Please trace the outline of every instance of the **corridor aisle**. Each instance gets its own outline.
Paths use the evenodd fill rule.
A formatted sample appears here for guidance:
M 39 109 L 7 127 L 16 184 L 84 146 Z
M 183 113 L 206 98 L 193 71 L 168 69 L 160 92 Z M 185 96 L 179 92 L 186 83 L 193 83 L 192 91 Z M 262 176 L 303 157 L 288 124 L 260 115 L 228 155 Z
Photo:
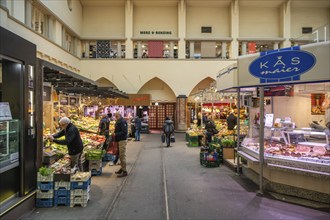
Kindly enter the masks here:
M 114 172 L 119 166 L 112 167 L 105 165 L 101 176 L 92 177 L 91 198 L 87 207 L 83 208 L 78 206 L 73 208 L 62 206 L 50 208 L 39 208 L 27 215 L 22 219 L 135 219 L 267 219 L 330 219 L 330 214 L 325 212 L 255 195 L 258 187 L 242 176 L 238 176 L 223 165 L 217 168 L 204 168 L 199 163 L 199 148 L 188 148 L 184 140 L 184 134 L 176 134 L 176 142 L 171 147 L 167 148 L 161 144 L 159 134 L 146 134 L 141 137 L 142 142 L 129 142 L 127 146 L 128 164 L 129 175 L 125 178 L 117 178 Z

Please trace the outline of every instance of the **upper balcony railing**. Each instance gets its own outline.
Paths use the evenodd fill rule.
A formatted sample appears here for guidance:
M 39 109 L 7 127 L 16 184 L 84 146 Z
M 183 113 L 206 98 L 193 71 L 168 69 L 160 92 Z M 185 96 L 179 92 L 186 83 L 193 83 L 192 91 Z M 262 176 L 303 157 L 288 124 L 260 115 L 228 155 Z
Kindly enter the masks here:
M 301 36 L 300 37 L 291 39 L 292 42 L 296 45 L 307 44 L 312 43 L 316 43 L 321 42 L 330 41 L 330 29 L 329 24 L 327 24 L 313 30 L 312 28 L 308 29 L 306 29 L 306 34 L 304 34 Z

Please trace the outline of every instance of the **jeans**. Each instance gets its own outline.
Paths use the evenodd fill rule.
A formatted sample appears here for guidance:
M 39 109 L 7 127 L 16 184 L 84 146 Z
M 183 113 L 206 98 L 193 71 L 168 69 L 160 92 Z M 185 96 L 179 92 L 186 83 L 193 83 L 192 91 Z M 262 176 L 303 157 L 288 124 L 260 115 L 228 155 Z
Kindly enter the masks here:
M 135 139 L 136 141 L 140 141 L 140 129 L 137 129 L 135 133 Z

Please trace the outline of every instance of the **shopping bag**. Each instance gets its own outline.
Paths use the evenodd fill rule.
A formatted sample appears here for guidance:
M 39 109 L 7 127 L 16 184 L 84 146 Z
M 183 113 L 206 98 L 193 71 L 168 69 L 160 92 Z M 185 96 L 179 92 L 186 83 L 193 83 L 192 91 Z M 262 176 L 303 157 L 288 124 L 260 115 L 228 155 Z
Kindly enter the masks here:
M 175 136 L 173 135 L 171 135 L 170 142 L 173 143 L 175 142 Z
M 161 135 L 161 139 L 162 143 L 165 143 L 165 133 L 162 133 Z
M 108 152 L 106 153 L 109 153 L 113 155 L 118 155 L 119 151 L 118 146 L 118 142 L 112 141 L 110 144 L 109 149 L 108 147 Z

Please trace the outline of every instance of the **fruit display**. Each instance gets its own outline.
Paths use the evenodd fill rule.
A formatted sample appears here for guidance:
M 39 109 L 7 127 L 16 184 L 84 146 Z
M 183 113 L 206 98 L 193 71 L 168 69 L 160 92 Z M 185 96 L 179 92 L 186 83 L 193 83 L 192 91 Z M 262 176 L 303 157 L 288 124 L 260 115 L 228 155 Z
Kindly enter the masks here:
M 71 119 L 73 124 L 80 130 L 86 131 L 88 132 L 95 133 L 95 135 L 98 131 L 99 121 L 93 118 L 89 117 L 85 117 L 77 118 L 76 117 Z

